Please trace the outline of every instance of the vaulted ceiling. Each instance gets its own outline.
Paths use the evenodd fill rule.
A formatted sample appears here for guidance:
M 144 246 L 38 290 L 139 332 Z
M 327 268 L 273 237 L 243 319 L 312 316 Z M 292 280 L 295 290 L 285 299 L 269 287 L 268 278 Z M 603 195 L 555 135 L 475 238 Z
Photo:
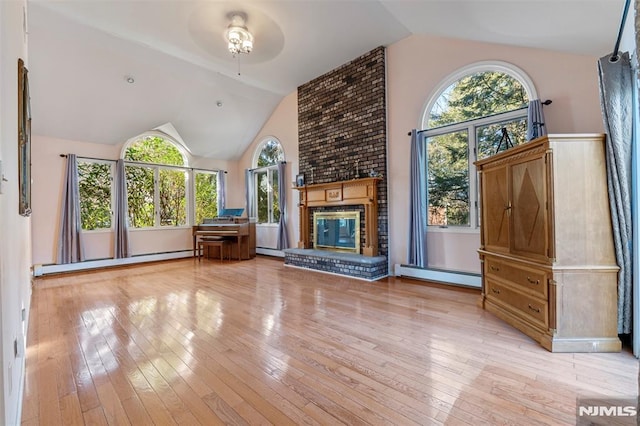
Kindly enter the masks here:
M 611 52 L 619 26 L 624 0 L 465 0 L 340 0 L 291 0 L 230 2 L 218 1 L 145 1 L 85 0 L 63 1 L 30 0 L 28 15 L 29 63 L 34 134 L 95 143 L 116 144 L 168 122 L 175 126 L 193 155 L 234 160 L 247 148 L 282 98 L 303 84 L 380 45 L 388 46 L 413 34 L 426 34 L 600 56 Z M 235 60 L 227 50 L 223 34 L 229 23 L 229 14 L 239 10 L 248 16 L 246 24 L 255 37 L 254 51 Z

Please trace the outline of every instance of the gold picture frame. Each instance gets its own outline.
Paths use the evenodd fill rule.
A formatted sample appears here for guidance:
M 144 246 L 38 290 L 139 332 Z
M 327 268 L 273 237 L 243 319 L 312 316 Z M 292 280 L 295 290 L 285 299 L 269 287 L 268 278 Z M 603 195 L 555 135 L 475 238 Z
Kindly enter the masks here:
M 26 217 L 30 216 L 31 211 L 31 115 L 30 100 L 28 78 L 28 71 L 22 59 L 18 59 L 18 162 L 19 206 L 19 214 Z

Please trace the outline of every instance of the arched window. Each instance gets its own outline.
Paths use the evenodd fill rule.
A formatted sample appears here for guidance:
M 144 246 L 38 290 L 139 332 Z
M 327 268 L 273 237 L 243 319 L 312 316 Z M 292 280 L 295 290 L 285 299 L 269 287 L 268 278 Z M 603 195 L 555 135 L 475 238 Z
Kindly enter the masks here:
M 497 62 L 482 62 L 464 68 L 454 73 L 439 86 L 425 108 L 422 121 L 428 157 L 427 171 L 428 193 L 428 225 L 446 227 L 455 226 L 475 229 L 478 225 L 478 201 L 476 171 L 473 162 L 494 154 L 499 150 L 525 142 L 527 126 L 527 107 L 530 99 L 537 98 L 533 85 L 526 74 L 513 65 Z
M 128 141 L 124 148 L 123 157 L 127 162 L 125 169 L 127 184 L 128 207 L 130 226 L 134 228 L 186 226 L 188 222 L 188 210 L 187 191 L 188 173 L 186 156 L 181 146 L 168 137 L 155 134 L 146 134 Z
M 278 196 L 278 163 L 285 160 L 284 152 L 281 143 L 275 138 L 271 137 L 262 141 L 258 146 L 254 154 L 253 164 L 255 177 L 257 222 L 262 224 L 273 223 L 278 223 L 280 218 L 280 212 Z

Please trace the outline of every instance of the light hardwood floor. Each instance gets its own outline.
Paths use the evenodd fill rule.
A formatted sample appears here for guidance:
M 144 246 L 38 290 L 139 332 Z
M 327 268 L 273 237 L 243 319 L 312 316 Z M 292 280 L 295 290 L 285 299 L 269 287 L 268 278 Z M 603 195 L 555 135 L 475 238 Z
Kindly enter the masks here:
M 128 424 L 136 425 L 293 424 L 480 424 L 547 425 L 575 424 L 576 396 L 638 397 L 638 364 L 628 351 L 610 354 L 551 354 L 521 333 L 476 306 L 479 292 L 392 278 L 371 283 L 284 267 L 282 260 L 259 257 L 251 261 L 181 260 L 126 268 L 37 279 L 34 287 L 28 335 L 25 388 L 22 417 L 23 425 Z

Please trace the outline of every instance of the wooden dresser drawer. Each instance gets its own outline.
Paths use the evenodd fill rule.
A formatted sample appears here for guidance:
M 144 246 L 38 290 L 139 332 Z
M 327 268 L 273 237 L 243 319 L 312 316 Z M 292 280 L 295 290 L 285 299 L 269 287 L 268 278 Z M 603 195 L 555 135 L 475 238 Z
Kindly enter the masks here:
M 525 266 L 509 261 L 487 257 L 485 261 L 485 275 L 488 277 L 493 277 L 507 281 L 513 285 L 526 292 L 530 292 L 538 297 L 547 298 L 547 289 L 548 285 L 546 272 Z
M 549 324 L 548 305 L 547 301 L 533 296 L 521 293 L 512 289 L 507 286 L 487 278 L 486 283 L 486 297 L 501 304 L 511 311 L 516 311 L 519 316 L 544 328 L 548 328 Z

